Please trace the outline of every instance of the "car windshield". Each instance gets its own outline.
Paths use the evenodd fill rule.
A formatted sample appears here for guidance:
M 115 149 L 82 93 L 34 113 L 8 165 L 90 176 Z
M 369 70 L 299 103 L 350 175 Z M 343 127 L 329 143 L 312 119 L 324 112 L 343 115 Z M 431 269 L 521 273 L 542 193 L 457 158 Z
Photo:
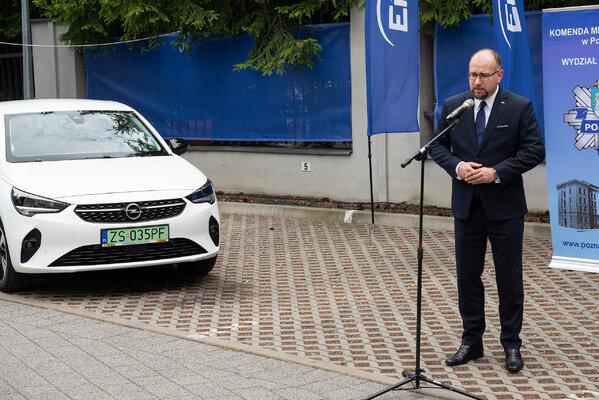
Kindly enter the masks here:
M 5 116 L 6 138 L 6 153 L 8 162 L 46 161 L 97 158 L 110 158 L 140 156 L 169 155 L 156 138 L 135 114 L 129 111 L 55 111 L 49 112 L 14 114 Z

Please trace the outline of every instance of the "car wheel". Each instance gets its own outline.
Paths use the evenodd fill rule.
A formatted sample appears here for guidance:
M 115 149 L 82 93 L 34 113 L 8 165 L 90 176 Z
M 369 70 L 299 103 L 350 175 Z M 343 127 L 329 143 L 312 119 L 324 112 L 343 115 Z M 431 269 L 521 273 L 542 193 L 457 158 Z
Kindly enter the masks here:
M 214 267 L 216 263 L 217 256 L 213 256 L 215 257 L 194 262 L 184 263 L 178 264 L 178 268 L 181 272 L 185 273 L 201 275 L 207 275 Z
M 30 277 L 25 274 L 18 273 L 13 269 L 11 261 L 4 227 L 0 221 L 0 262 L 1 266 L 0 271 L 0 291 L 7 292 L 13 292 L 25 289 L 30 284 Z

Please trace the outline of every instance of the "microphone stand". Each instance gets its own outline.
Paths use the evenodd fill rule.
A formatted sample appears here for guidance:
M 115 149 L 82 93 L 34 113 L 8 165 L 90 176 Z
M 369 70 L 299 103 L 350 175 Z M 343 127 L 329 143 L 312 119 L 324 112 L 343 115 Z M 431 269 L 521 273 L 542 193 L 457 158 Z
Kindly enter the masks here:
M 422 280 L 423 258 L 423 209 L 424 187 L 424 168 L 430 147 L 437 140 L 444 134 L 450 132 L 460 120 L 457 118 L 448 126 L 414 154 L 402 163 L 400 167 L 404 168 L 414 160 L 421 161 L 420 194 L 419 225 L 419 234 L 417 255 L 418 263 L 417 298 L 417 314 L 416 339 L 415 372 L 411 373 L 405 370 L 401 373 L 406 379 L 396 384 L 366 398 L 363 400 L 368 400 L 373 399 L 383 394 L 393 390 L 407 390 L 399 388 L 408 383 L 412 383 L 412 387 L 406 389 L 437 388 L 441 388 L 449 390 L 477 400 L 485 400 L 480 397 L 431 379 L 421 374 L 426 371 L 420 367 L 421 318 L 422 302 Z M 422 387 L 420 382 L 427 382 L 435 386 Z

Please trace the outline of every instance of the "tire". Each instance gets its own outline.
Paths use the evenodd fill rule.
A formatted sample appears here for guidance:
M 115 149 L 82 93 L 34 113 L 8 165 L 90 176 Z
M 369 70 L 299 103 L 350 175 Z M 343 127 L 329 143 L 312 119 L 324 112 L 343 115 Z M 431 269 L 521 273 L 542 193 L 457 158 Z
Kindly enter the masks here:
M 206 275 L 213 269 L 215 265 L 217 260 L 217 256 L 207 259 L 200 260 L 195 262 L 182 263 L 177 265 L 179 271 L 185 273 L 189 274 L 202 275 Z
M 13 268 L 11 260 L 4 227 L 0 221 L 0 291 L 9 293 L 10 292 L 14 292 L 26 289 L 29 285 L 31 281 L 31 277 L 26 274 L 17 273 Z

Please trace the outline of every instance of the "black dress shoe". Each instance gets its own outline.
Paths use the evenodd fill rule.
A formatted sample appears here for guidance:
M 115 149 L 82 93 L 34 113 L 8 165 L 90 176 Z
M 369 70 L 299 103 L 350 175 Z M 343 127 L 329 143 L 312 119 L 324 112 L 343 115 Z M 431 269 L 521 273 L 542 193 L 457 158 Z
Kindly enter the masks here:
M 521 354 L 519 349 L 506 349 L 505 352 L 506 357 L 505 366 L 506 370 L 510 372 L 518 372 L 523 368 L 524 364 Z
M 483 348 L 483 344 L 473 345 L 471 346 L 462 344 L 456 353 L 450 358 L 445 361 L 446 365 L 455 366 L 464 364 L 471 360 L 476 359 L 482 358 L 484 355 Z

